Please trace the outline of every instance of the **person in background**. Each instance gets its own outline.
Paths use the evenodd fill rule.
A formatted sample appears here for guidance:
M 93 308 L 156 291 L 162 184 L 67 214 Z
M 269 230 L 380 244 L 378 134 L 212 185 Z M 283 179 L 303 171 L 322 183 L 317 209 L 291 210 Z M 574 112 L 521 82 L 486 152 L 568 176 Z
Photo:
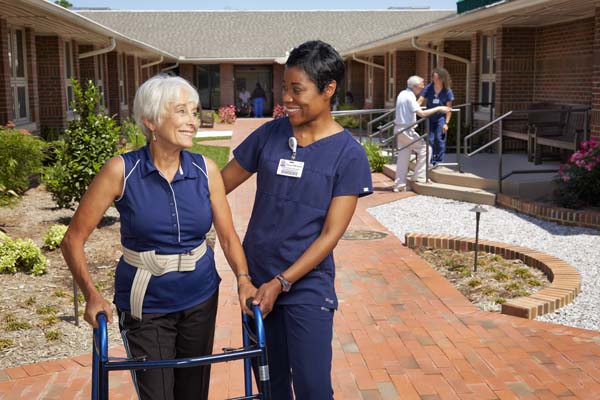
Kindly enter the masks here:
M 424 79 L 416 75 L 410 77 L 407 81 L 407 89 L 403 90 L 397 97 L 394 133 L 397 135 L 397 147 L 400 150 L 397 155 L 396 174 L 393 192 L 405 191 L 407 188 L 407 176 L 410 158 L 411 153 L 416 153 L 416 164 L 412 181 L 425 182 L 425 169 L 427 165 L 426 155 L 427 153 L 427 144 L 423 139 L 413 142 L 421 136 L 415 131 L 417 116 L 420 118 L 430 117 L 437 113 L 448 113 L 451 109 L 446 106 L 439 106 L 429 109 L 423 110 L 417 101 L 417 97 L 422 91 L 424 87 Z
M 116 269 L 114 302 L 118 311 L 120 331 L 129 357 L 157 360 L 203 356 L 212 353 L 220 278 L 216 271 L 213 250 L 206 245 L 206 235 L 213 223 L 225 255 L 238 281 L 239 302 L 244 312 L 249 312 L 244 302 L 257 291 L 250 281 L 245 255 L 235 230 L 219 169 L 213 161 L 201 155 L 185 151 L 193 146 L 193 138 L 197 128 L 198 92 L 183 78 L 159 75 L 143 83 L 137 91 L 134 102 L 135 119 L 147 138 L 147 146 L 109 159 L 90 185 L 72 219 L 61 246 L 65 260 L 86 300 L 85 321 L 97 328 L 96 314 L 103 311 L 112 321 L 112 306 L 95 287 L 89 272 L 84 248 L 86 240 L 98 224 L 108 207 L 114 204 L 120 214 L 122 254 Z M 208 398 L 210 369 L 210 365 L 190 368 L 136 370 L 131 374 L 139 397 L 143 400 L 195 400 Z
M 240 111 L 243 116 L 249 116 L 250 110 L 250 100 L 252 96 L 250 92 L 244 87 L 242 87 L 239 93 L 238 97 L 240 101 Z
M 258 81 L 255 88 L 252 93 L 253 104 L 255 116 L 257 118 L 263 118 L 263 113 L 264 103 L 266 99 L 266 93 Z
M 352 135 L 333 119 L 330 110 L 337 87 L 344 75 L 344 61 L 331 45 L 318 41 L 309 41 L 294 49 L 287 60 L 282 87 L 282 98 L 288 117 L 273 120 L 256 129 L 234 151 L 234 157 L 222 171 L 226 191 L 230 192 L 256 173 L 257 188 L 253 211 L 244 241 L 244 247 L 252 280 L 259 288 L 254 299 L 264 314 L 273 400 L 306 399 L 330 400 L 334 397 L 331 380 L 333 316 L 338 304 L 334 285 L 335 273 L 333 251 L 350 222 L 359 197 L 372 193 L 371 172 L 365 151 Z
M 432 82 L 426 86 L 422 92 L 418 101 L 420 105 L 425 105 L 428 109 L 440 106 L 446 106 L 452 109 L 452 104 L 455 98 L 451 87 L 451 79 L 448 71 L 443 68 L 435 68 L 432 73 Z M 444 113 L 434 113 L 429 118 L 429 143 L 432 148 L 431 164 L 435 167 L 439 163 L 444 161 L 448 125 L 452 117 L 451 109 Z

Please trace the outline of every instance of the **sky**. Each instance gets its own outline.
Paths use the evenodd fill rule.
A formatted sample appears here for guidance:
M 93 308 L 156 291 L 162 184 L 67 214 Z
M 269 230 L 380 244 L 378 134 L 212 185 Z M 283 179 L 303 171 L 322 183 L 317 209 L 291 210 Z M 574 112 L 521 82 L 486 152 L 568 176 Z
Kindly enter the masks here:
M 181 0 L 68 0 L 76 7 L 108 7 L 114 10 L 346 10 L 368 10 L 386 9 L 390 7 L 412 7 L 419 8 L 428 7 L 432 9 L 456 9 L 456 0 L 331 0 L 327 1 L 319 0 L 304 0 L 296 2 L 290 2 L 270 0 L 223 0 L 203 1 Z

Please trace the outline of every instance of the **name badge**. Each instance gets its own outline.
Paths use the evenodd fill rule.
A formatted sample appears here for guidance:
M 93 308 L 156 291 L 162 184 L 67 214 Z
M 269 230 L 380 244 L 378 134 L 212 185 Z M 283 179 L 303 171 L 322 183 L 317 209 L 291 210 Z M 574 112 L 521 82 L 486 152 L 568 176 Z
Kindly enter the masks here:
M 300 161 L 291 160 L 285 159 L 280 159 L 277 171 L 277 175 L 299 178 L 302 176 L 303 166 L 304 168 L 304 162 Z
M 434 98 L 436 99 L 433 99 L 433 104 L 440 104 L 440 100 L 438 98 Z

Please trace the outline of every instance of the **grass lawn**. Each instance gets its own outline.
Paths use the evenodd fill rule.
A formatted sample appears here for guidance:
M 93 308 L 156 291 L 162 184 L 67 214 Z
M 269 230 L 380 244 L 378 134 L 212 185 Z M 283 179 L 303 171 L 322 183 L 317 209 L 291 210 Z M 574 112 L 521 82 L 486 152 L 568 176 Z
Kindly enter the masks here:
M 230 148 L 222 146 L 211 146 L 199 144 L 204 139 L 194 139 L 194 146 L 189 150 L 192 152 L 199 153 L 215 161 L 220 169 L 221 169 L 227 164 L 229 156 Z

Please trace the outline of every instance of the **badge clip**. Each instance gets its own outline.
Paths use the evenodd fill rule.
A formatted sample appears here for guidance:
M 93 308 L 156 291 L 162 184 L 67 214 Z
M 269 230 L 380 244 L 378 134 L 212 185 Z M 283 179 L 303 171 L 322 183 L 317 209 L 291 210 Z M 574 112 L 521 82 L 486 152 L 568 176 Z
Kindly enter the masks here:
M 289 146 L 292 151 L 292 155 L 290 159 L 295 160 L 297 149 L 297 139 L 293 136 L 289 138 L 288 143 Z

